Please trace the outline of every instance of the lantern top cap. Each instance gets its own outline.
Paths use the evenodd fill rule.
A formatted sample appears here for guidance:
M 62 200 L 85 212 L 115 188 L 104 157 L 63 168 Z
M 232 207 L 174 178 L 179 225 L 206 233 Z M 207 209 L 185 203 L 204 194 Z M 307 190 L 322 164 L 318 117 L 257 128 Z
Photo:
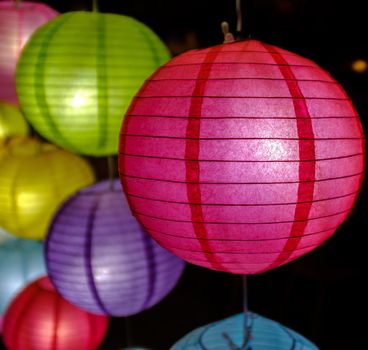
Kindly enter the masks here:
M 122 192 L 122 188 L 119 179 L 114 179 L 110 180 L 105 180 L 97 183 L 93 185 L 80 190 L 77 195 L 93 195 L 107 193 L 116 192 L 120 193 Z

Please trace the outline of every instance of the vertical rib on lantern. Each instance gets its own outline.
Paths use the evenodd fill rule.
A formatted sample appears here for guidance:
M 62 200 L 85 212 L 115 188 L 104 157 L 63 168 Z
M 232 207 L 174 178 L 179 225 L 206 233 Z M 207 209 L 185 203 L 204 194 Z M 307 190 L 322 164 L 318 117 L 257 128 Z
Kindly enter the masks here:
M 176 343 L 170 350 L 216 350 L 243 349 L 242 346 L 244 339 L 244 314 L 239 314 L 194 330 Z M 262 350 L 319 350 L 316 346 L 299 334 L 288 328 L 276 322 L 253 313 L 248 313 L 248 319 L 250 319 L 250 326 L 251 338 L 247 349 Z M 229 342 L 233 343 L 236 347 L 231 347 Z
M 122 128 L 120 150 L 120 167 L 121 179 L 135 215 L 148 232 L 164 247 L 191 263 L 218 270 L 242 274 L 259 273 L 284 264 L 312 250 L 330 237 L 351 212 L 360 189 L 364 171 L 364 137 L 358 115 L 342 87 L 326 72 L 311 61 L 292 53 L 255 40 L 246 40 L 202 50 L 194 50 L 177 57 L 161 68 L 148 80 L 134 100 Z
M 51 279 L 58 290 L 66 299 L 78 306 L 92 312 L 114 316 L 126 316 L 138 313 L 156 304 L 162 299 L 173 289 L 181 275 L 184 267 L 184 262 L 162 248 L 146 234 L 133 216 L 122 193 L 120 183 L 115 179 L 112 189 L 109 181 L 104 181 L 82 190 L 65 202 L 56 215 L 50 227 L 46 245 L 46 255 L 47 269 Z
M 1 45 L 0 56 L 0 99 L 17 105 L 18 101 L 15 85 L 15 75 L 16 65 L 22 49 L 29 38 L 37 28 L 44 24 L 59 14 L 57 12 L 46 5 L 41 3 L 24 1 L 18 4 L 14 1 L 0 1 L 0 41 Z
M 3 338 L 8 350 L 22 350 L 26 349 L 49 350 L 97 350 L 106 332 L 109 318 L 88 313 L 74 306 L 62 298 L 55 290 L 50 281 L 47 277 L 43 277 L 29 285 L 13 300 L 5 315 L 4 322 Z

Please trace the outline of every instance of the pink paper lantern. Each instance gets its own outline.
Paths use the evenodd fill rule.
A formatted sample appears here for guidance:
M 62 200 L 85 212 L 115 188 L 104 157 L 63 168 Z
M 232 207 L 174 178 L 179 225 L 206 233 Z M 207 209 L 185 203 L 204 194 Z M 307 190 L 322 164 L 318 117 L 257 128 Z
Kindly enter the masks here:
M 36 29 L 59 14 L 56 11 L 41 3 L 24 1 L 18 4 L 14 1 L 0 1 L 0 42 L 1 46 L 0 55 L 0 99 L 12 103 L 17 104 L 18 100 L 15 87 L 15 71 L 19 56 L 22 49 L 26 42 Z
M 358 115 L 342 87 L 325 71 L 309 60 L 279 48 L 254 40 L 245 40 L 201 50 L 194 50 L 177 57 L 161 68 L 147 81 L 133 102 L 122 129 L 120 152 L 120 165 L 121 179 L 135 215 L 148 232 L 164 247 L 189 262 L 212 269 L 241 274 L 260 273 L 284 264 L 311 251 L 331 236 L 351 212 L 361 187 L 365 163 L 365 140 Z

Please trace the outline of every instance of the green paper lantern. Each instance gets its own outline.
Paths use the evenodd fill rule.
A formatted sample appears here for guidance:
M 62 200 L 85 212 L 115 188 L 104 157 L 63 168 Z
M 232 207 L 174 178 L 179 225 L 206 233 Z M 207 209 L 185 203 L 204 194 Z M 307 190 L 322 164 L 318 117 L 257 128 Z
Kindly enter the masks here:
M 17 68 L 17 90 L 22 108 L 26 117 L 35 129 L 48 140 L 74 152 L 86 155 L 97 156 L 117 154 L 120 126 L 124 115 L 133 97 L 148 76 L 169 59 L 168 50 L 161 41 L 148 27 L 132 18 L 120 15 L 85 12 L 71 12 L 58 17 L 39 29 L 32 37 L 24 49 Z

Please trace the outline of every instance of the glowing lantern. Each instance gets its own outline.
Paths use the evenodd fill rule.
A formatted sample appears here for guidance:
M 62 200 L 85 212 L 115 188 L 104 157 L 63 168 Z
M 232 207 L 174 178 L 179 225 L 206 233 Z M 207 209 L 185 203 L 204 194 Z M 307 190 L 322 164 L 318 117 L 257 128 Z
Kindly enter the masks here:
M 162 248 L 145 233 L 132 215 L 128 205 L 121 191 L 121 186 L 117 180 L 113 183 L 105 181 L 82 190 L 65 202 L 56 215 L 50 227 L 46 243 L 46 261 L 48 273 L 58 291 L 68 300 L 78 306 L 94 313 L 116 316 L 126 316 L 138 313 L 156 304 L 162 299 L 174 288 L 184 268 L 184 262 Z
M 108 321 L 107 317 L 90 314 L 77 308 L 66 301 L 56 292 L 51 283 L 47 277 L 43 277 L 26 287 L 12 302 L 8 309 L 4 318 L 3 337 L 5 344 L 9 350 L 21 350 L 26 349 L 49 350 L 59 349 L 76 350 L 94 350 L 98 348 L 106 332 Z
M 25 136 L 29 133 L 29 129 L 28 125 L 25 120 L 18 108 L 12 105 L 6 103 L 0 102 L 0 141 L 5 139 L 9 137 L 18 136 Z
M 340 85 L 326 72 L 311 61 L 281 49 L 253 40 L 246 40 L 207 49 L 192 51 L 179 56 L 157 71 L 142 88 L 133 102 L 122 129 L 120 163 L 121 178 L 134 214 L 145 228 L 161 245 L 189 262 L 212 269 L 241 274 L 259 273 L 284 264 L 314 249 L 330 237 L 351 212 L 360 189 L 364 170 L 364 137 L 359 118 L 350 100 Z
M 74 12 L 60 16 L 39 30 L 32 38 L 24 50 L 17 69 L 17 88 L 21 104 L 27 118 L 36 130 L 43 136 L 55 143 L 74 152 L 88 155 L 99 156 L 117 153 L 119 132 L 122 117 L 133 97 L 147 77 L 158 67 L 169 59 L 168 51 L 160 40 L 149 28 L 132 18 L 119 15 L 82 12 Z
M 243 349 L 244 333 L 244 315 L 240 314 L 221 321 L 196 329 L 183 338 L 174 345 L 170 350 L 215 350 Z M 276 322 L 253 313 L 249 313 L 247 318 L 250 318 L 250 331 L 251 337 L 248 349 L 261 350 L 319 350 L 316 346 L 306 339 L 297 333 Z
M 0 40 L 1 44 L 0 61 L 0 99 L 15 104 L 18 102 L 15 86 L 15 72 L 18 59 L 22 49 L 26 42 L 36 29 L 56 16 L 58 13 L 46 5 L 41 3 L 24 1 L 17 4 L 15 1 L 0 1 Z
M 0 159 L 0 225 L 10 233 L 23 238 L 32 239 L 42 239 L 45 235 L 50 220 L 60 203 L 79 189 L 94 182 L 93 171 L 86 161 L 75 155 L 49 144 L 42 143 L 31 138 L 22 138 L 10 142 L 7 149 L 7 154 Z
M 31 281 L 41 276 L 45 275 L 46 271 L 44 262 L 43 251 L 43 245 L 38 242 L 14 239 L 15 240 L 10 240 L 0 245 L 0 315 L 2 315 L 13 297 L 27 284 Z

